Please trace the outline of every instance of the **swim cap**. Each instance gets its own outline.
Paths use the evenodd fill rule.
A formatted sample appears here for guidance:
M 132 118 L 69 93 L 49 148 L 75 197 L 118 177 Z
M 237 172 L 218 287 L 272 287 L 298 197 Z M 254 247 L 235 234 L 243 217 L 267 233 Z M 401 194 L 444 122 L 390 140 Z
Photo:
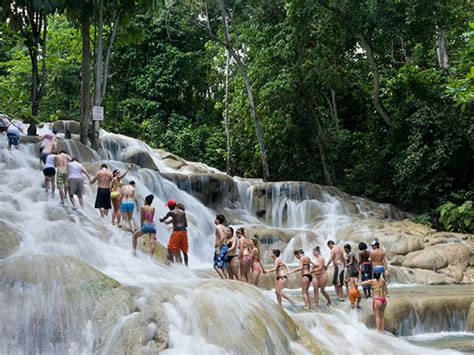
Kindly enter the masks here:
M 168 207 L 171 206 L 176 206 L 177 202 L 175 200 L 171 199 L 164 205 Z

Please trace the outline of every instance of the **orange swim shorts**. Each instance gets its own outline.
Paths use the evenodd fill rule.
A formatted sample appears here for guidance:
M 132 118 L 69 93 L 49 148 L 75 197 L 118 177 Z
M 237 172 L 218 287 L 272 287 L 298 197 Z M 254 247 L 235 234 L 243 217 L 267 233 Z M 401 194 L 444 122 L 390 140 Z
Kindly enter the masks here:
M 170 252 L 175 253 L 177 253 L 181 251 L 186 254 L 188 253 L 188 244 L 187 231 L 181 230 L 176 230 L 174 231 L 173 231 L 170 237 L 167 248 Z
M 356 299 L 361 298 L 361 295 L 358 289 L 349 289 L 349 299 L 351 304 L 355 304 L 356 300 Z

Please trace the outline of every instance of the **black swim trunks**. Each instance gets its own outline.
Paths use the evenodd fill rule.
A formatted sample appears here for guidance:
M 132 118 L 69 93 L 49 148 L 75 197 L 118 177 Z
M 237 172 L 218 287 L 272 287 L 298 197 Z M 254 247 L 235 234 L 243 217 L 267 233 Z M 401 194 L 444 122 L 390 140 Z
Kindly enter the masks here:
M 95 208 L 111 209 L 110 189 L 108 188 L 98 188 L 97 193 L 95 204 Z
M 343 286 L 344 284 L 344 265 L 335 265 L 334 270 L 333 281 L 333 285 L 336 286 L 337 286 L 338 282 L 338 277 L 339 279 L 339 286 Z

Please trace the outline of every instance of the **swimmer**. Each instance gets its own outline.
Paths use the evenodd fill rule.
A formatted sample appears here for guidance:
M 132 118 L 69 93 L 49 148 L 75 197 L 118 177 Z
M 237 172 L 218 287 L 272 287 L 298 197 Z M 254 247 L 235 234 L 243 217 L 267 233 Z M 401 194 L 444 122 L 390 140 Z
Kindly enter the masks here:
M 45 190 L 47 194 L 49 190 L 50 185 L 51 187 L 52 195 L 54 198 L 55 188 L 55 177 L 56 173 L 55 166 L 55 159 L 56 155 L 54 154 L 48 154 L 45 160 L 45 162 L 43 168 L 43 172 L 45 179 Z
M 331 251 L 329 260 L 326 265 L 327 268 L 332 262 L 334 265 L 333 284 L 335 288 L 337 299 L 339 301 L 344 301 L 343 280 L 344 282 L 344 259 L 343 250 L 339 247 L 331 240 L 327 241 L 327 245 Z
M 239 244 L 238 239 L 234 234 L 234 230 L 231 226 L 226 229 L 226 242 L 228 250 L 227 255 L 227 270 L 229 278 L 230 279 L 240 280 L 240 261 L 238 257 L 239 253 L 239 247 L 238 249 Z
M 145 197 L 145 204 L 140 210 L 141 229 L 137 231 L 133 234 L 132 239 L 133 254 L 136 255 L 137 241 L 138 238 L 146 234 L 150 235 L 149 236 L 149 241 L 150 255 L 153 259 L 155 249 L 156 233 L 156 229 L 154 221 L 155 208 L 151 207 L 154 198 L 155 197 L 151 194 Z
M 373 267 L 372 268 L 373 273 L 379 273 L 383 275 L 384 277 L 389 275 L 388 269 L 387 266 L 387 260 L 386 253 L 382 250 L 380 248 L 380 244 L 376 239 L 371 245 L 373 249 L 370 253 L 370 259 L 372 262 Z
M 244 228 L 240 227 L 242 228 L 237 229 L 236 235 L 239 240 L 239 246 L 240 250 L 239 254 L 240 264 L 240 269 L 241 281 L 249 283 L 251 282 L 251 275 L 252 269 L 253 259 L 250 248 L 251 244 L 250 240 L 246 238 Z
M 122 187 L 121 192 L 122 200 L 121 198 L 120 211 L 123 217 L 122 222 L 123 229 L 130 229 L 133 233 L 137 229 L 134 222 L 133 218 L 133 214 L 136 206 L 137 211 L 139 208 L 138 203 L 138 199 L 135 187 L 135 181 L 131 180 L 128 185 Z
M 387 300 L 388 292 L 385 281 L 382 274 L 374 271 L 374 278 L 363 282 L 362 283 L 363 286 L 368 285 L 372 285 L 373 295 L 374 296 L 372 306 L 374 313 L 375 318 L 376 328 L 379 332 L 383 333 L 385 328 L 384 321 L 384 315 L 385 309 L 387 305 Z
M 68 173 L 67 169 L 68 163 L 73 159 L 64 151 L 60 151 L 59 155 L 56 155 L 54 160 L 56 169 L 56 182 L 59 193 L 60 199 L 60 203 L 64 205 L 64 199 L 67 194 L 68 186 Z
M 319 304 L 319 289 L 322 295 L 326 298 L 328 307 L 332 303 L 329 295 L 325 289 L 328 277 L 327 270 L 325 265 L 324 260 L 321 254 L 319 246 L 316 246 L 313 250 L 313 254 L 316 258 L 316 263 L 315 261 L 313 271 L 314 276 L 312 281 L 315 300 L 315 305 L 318 306 Z
M 357 308 L 360 308 L 361 295 L 358 288 L 358 275 L 359 277 L 358 270 L 354 269 L 350 271 L 349 284 L 349 289 L 348 293 L 350 302 L 351 304 L 351 308 L 353 309 L 357 306 Z M 356 306 L 355 304 L 357 300 L 357 304 Z
M 52 131 L 46 134 L 40 138 L 41 143 L 40 144 L 40 161 L 44 163 L 46 159 L 47 155 L 57 152 L 57 134 L 58 130 L 57 129 L 53 129 Z
M 256 235 L 249 241 L 251 241 L 250 246 L 251 253 L 253 264 L 252 262 L 251 282 L 253 285 L 258 286 L 258 281 L 259 277 L 262 272 L 265 273 L 264 267 L 263 266 L 261 262 L 260 253 L 260 251 L 258 247 L 258 236 Z
M 188 256 L 187 252 L 182 251 L 184 262 L 185 266 L 188 266 Z M 185 212 L 185 205 L 182 203 L 177 203 L 176 206 L 176 208 L 184 212 Z M 187 228 L 187 221 L 186 219 L 186 223 L 185 227 Z
M 276 296 L 278 304 L 282 307 L 282 297 L 288 301 L 293 305 L 295 305 L 293 301 L 289 297 L 285 295 L 282 291 L 285 287 L 288 280 L 288 274 L 289 270 L 287 266 L 280 258 L 281 251 L 278 249 L 274 249 L 271 253 L 271 257 L 274 261 L 274 265 L 272 269 L 266 270 L 265 269 L 265 273 L 276 272 L 275 291 Z
M 351 247 L 349 244 L 345 244 L 344 247 L 344 253 L 345 251 L 344 260 L 344 264 L 345 268 L 344 275 L 344 282 L 346 289 L 346 294 L 350 293 L 349 292 L 349 280 L 353 270 L 359 271 L 358 268 L 358 263 L 354 253 L 351 251 Z
M 25 132 L 24 131 L 24 126 L 21 120 L 13 120 L 7 127 L 8 149 L 9 151 L 14 145 L 17 149 L 20 142 L 20 134 Z
M 74 199 L 75 194 L 78 198 L 81 208 L 84 208 L 83 198 L 84 188 L 84 182 L 82 174 L 85 174 L 90 181 L 90 177 L 87 171 L 82 164 L 78 162 L 76 158 L 72 158 L 72 161 L 67 164 L 68 180 L 68 187 L 69 197 L 74 210 L 78 209 L 77 208 Z
M 226 268 L 227 246 L 225 243 L 226 235 L 226 230 L 224 226 L 225 216 L 221 214 L 217 214 L 214 223 L 216 225 L 215 236 L 215 246 L 213 260 L 214 258 L 214 268 L 218 275 L 223 279 L 229 278 L 228 277 Z
M 177 202 L 171 198 L 166 204 L 170 211 L 164 216 L 160 218 L 160 222 L 167 224 L 173 223 L 173 230 L 169 240 L 167 248 L 168 250 L 168 258 L 171 262 L 182 263 L 183 261 L 181 256 L 181 252 L 187 255 L 188 253 L 187 221 L 187 220 L 185 211 L 177 208 Z
M 312 281 L 313 277 L 311 273 L 311 265 L 312 263 L 309 257 L 305 256 L 303 249 L 298 249 L 294 251 L 295 258 L 299 260 L 300 264 L 299 267 L 288 272 L 288 275 L 297 272 L 301 271 L 301 276 L 302 292 L 305 305 L 304 309 L 311 309 L 311 303 L 309 295 L 309 288 Z
M 106 164 L 102 164 L 94 177 L 90 182 L 91 186 L 98 180 L 98 186 L 96 198 L 95 203 L 95 208 L 100 210 L 100 214 L 102 218 L 105 218 L 111 208 L 110 191 L 110 184 L 113 177 L 111 172 Z
M 132 166 L 130 164 L 123 175 L 120 175 L 119 169 L 115 169 L 112 173 L 111 187 L 111 191 L 110 196 L 113 209 L 112 216 L 112 224 L 115 225 L 115 221 L 117 221 L 117 225 L 121 228 L 121 217 L 120 208 L 122 197 L 121 190 L 123 186 L 123 182 L 122 180 L 127 174 L 131 170 Z
M 358 244 L 359 254 L 359 265 L 361 272 L 361 282 L 366 281 L 372 278 L 372 264 L 369 259 L 370 257 L 370 252 L 366 249 L 368 249 L 366 243 L 362 242 Z M 363 286 L 363 290 L 365 298 L 371 297 L 371 285 L 367 285 Z

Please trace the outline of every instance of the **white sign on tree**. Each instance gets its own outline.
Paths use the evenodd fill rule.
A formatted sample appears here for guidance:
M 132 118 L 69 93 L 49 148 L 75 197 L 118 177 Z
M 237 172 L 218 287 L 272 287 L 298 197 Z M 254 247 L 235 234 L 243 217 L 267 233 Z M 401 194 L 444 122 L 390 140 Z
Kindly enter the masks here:
M 103 121 L 104 117 L 104 107 L 102 106 L 93 106 L 92 111 L 92 117 L 93 121 Z

